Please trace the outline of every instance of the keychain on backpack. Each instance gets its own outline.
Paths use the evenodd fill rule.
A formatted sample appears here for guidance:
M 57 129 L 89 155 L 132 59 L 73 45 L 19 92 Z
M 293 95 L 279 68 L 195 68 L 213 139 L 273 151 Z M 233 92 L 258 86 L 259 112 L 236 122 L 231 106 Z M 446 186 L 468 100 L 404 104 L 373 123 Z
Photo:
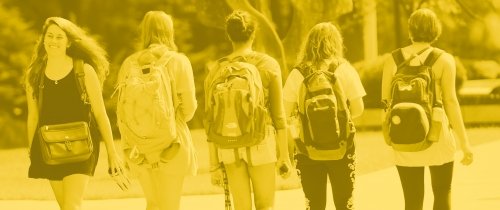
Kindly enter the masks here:
M 230 194 L 229 190 L 228 181 L 227 175 L 225 167 L 223 163 L 222 162 L 220 167 L 221 167 L 223 178 L 223 184 L 222 184 L 224 192 L 225 200 L 225 210 L 232 210 Z

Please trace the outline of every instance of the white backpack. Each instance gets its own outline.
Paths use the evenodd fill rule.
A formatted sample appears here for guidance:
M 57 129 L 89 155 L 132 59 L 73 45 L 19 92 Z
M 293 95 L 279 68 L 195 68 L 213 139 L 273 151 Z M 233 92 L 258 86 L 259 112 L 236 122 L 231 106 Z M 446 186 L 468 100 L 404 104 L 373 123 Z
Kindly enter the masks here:
M 121 70 L 118 81 L 117 91 L 119 91 L 117 106 L 117 110 L 118 126 L 122 136 L 122 141 L 133 148 L 137 153 L 145 155 L 146 159 L 157 159 L 151 155 L 157 154 L 169 146 L 176 139 L 175 108 L 176 107 L 175 88 L 169 69 L 166 69 L 166 65 L 174 55 L 167 50 L 145 49 L 129 58 L 129 62 L 127 66 Z M 148 162 L 155 162 L 155 160 L 148 160 Z

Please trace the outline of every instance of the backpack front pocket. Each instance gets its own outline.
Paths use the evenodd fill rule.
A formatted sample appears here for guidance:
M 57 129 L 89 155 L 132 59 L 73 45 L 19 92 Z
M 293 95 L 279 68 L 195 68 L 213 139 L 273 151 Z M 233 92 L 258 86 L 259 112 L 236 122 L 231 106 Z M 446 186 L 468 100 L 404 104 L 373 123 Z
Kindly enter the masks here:
M 394 106 L 390 113 L 389 119 L 389 135 L 392 143 L 399 144 L 413 144 L 421 142 L 426 140 L 426 136 L 429 130 L 429 122 L 426 114 L 423 108 L 419 104 L 411 103 L 399 103 Z

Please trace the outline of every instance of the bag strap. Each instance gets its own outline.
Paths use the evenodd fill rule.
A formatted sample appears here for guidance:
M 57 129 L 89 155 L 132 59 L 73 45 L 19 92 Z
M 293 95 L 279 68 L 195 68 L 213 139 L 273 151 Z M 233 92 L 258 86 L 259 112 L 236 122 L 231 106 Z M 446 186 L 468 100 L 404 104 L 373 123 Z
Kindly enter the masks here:
M 74 71 L 76 77 L 76 81 L 77 87 L 80 97 L 80 98 L 85 104 L 89 104 L 90 105 L 86 88 L 85 79 L 84 64 L 83 60 L 79 59 L 73 59 Z
M 73 59 L 73 65 L 75 76 L 78 92 L 80 96 L 80 99 L 86 104 L 90 104 L 89 100 L 88 102 L 88 97 L 85 85 L 85 75 L 83 67 L 83 60 L 79 59 Z M 43 101 L 43 90 L 45 86 L 44 81 L 45 83 L 45 74 L 43 70 L 39 81 L 40 85 L 39 88 L 38 107 L 39 111 L 41 110 Z
M 401 64 L 405 62 L 405 60 L 402 52 L 402 48 L 400 48 L 395 50 L 391 53 L 393 58 L 393 59 L 396 64 Z M 399 65 L 397 65 L 398 67 L 399 69 Z
M 162 66 L 166 66 L 173 56 L 169 50 L 166 50 L 159 59 L 154 62 L 156 64 L 154 65 Z
M 87 91 L 86 86 L 85 80 L 84 61 L 81 59 L 74 58 L 73 61 L 73 66 L 74 70 L 77 89 L 80 96 L 81 101 L 86 105 L 89 106 L 89 114 L 88 112 L 89 118 L 88 117 L 89 121 L 88 123 L 90 127 L 93 122 L 96 122 L 92 113 L 92 105 L 90 102 Z
M 169 76 L 171 94 L 173 104 L 175 112 L 177 110 L 179 104 L 180 104 L 177 98 L 176 83 L 173 74 L 169 68 L 166 68 L 167 73 Z M 157 61 L 155 61 L 155 65 L 157 65 L 156 63 L 159 63 L 159 66 L 166 66 L 169 62 L 174 56 L 167 50 Z M 160 71 L 160 74 L 162 78 L 162 80 L 166 80 L 167 79 L 165 73 L 166 72 Z M 169 88 L 165 83 L 164 81 L 163 83 L 165 88 Z
M 425 65 L 430 67 L 429 71 L 430 71 L 432 91 L 433 91 L 433 99 L 432 97 L 433 103 L 433 107 L 442 107 L 442 98 L 440 94 L 438 96 L 437 91 L 437 87 L 435 79 L 435 74 L 433 68 L 433 66 L 435 63 L 443 53 L 443 51 L 441 50 L 433 49 L 424 62 Z
M 443 51 L 442 50 L 434 49 L 429 53 L 429 54 L 424 62 L 425 65 L 430 66 L 434 65 L 434 64 L 443 53 Z
M 39 83 L 38 100 L 38 113 L 41 113 L 43 101 L 45 82 L 45 71 L 43 70 L 42 71 L 40 75 Z M 45 65 L 41 67 L 43 68 L 44 70 L 46 65 Z

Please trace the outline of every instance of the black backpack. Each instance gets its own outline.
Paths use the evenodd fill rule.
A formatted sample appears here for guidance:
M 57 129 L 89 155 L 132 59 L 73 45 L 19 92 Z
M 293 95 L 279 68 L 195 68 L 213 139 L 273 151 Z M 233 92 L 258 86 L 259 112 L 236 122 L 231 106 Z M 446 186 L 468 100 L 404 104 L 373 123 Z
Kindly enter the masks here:
M 304 154 L 314 160 L 338 160 L 343 158 L 347 149 L 353 145 L 353 134 L 355 130 L 348 107 L 348 102 L 342 89 L 334 73 L 339 65 L 331 65 L 327 71 L 313 70 L 308 66 L 298 67 L 298 69 L 304 77 L 304 79 L 299 91 L 299 98 L 298 107 L 302 130 L 300 133 L 300 138 L 295 141 L 300 153 Z
M 433 49 L 424 62 L 416 66 L 409 66 L 411 60 L 428 49 L 427 48 L 405 60 L 402 53 L 401 48 L 392 52 L 392 56 L 397 66 L 397 70 L 392 80 L 391 87 L 391 99 L 388 107 L 388 112 L 385 126 L 388 126 L 385 135 L 386 142 L 396 150 L 401 151 L 412 152 L 425 150 L 432 145 L 433 141 L 429 140 L 428 135 L 431 128 L 432 111 L 434 107 L 442 107 L 442 102 L 436 98 L 436 88 L 432 66 L 442 54 L 443 50 Z

